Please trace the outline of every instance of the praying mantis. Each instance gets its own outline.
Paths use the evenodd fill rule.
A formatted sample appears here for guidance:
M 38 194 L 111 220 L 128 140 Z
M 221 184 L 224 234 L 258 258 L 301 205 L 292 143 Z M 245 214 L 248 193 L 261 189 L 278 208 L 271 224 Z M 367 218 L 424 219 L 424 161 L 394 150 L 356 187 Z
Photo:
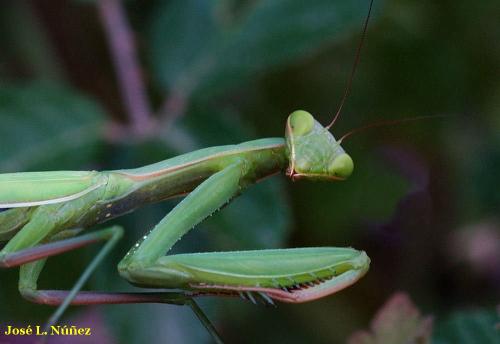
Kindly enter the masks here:
M 330 132 L 305 111 L 297 110 L 288 117 L 285 138 L 266 138 L 233 145 L 214 147 L 199 150 L 139 168 L 98 172 L 67 171 L 14 173 L 0 174 L 0 208 L 8 208 L 0 214 L 0 233 L 2 240 L 9 240 L 0 252 L 0 266 L 5 268 L 20 266 L 19 292 L 28 300 L 39 303 L 60 306 L 50 323 L 54 323 L 68 305 L 161 302 L 191 306 L 202 322 L 216 339 L 215 330 L 192 299 L 202 295 L 241 296 L 252 301 L 272 304 L 273 300 L 291 303 L 307 302 L 332 294 L 354 283 L 367 272 L 370 260 L 365 252 L 349 248 L 327 247 L 276 249 L 248 251 L 164 255 L 184 234 L 254 183 L 264 178 L 283 171 L 292 179 L 339 181 L 348 178 L 353 170 L 353 161 Z M 77 236 L 81 229 L 112 219 L 147 204 L 186 194 L 185 198 L 150 231 L 136 243 L 118 265 L 120 275 L 134 285 L 150 288 L 178 288 L 186 292 L 122 293 L 80 292 L 80 288 L 94 269 L 123 234 L 123 228 L 114 226 L 89 234 Z M 47 257 L 100 241 L 107 242 L 82 275 L 71 291 L 37 290 L 37 280 Z
M 20 267 L 19 290 L 23 297 L 36 303 L 59 306 L 48 322 L 48 326 L 55 324 L 69 305 L 144 303 L 163 303 L 189 306 L 216 341 L 221 342 L 216 330 L 194 300 L 197 296 L 239 296 L 255 303 L 272 304 L 276 301 L 290 303 L 307 302 L 333 294 L 355 283 L 368 271 L 370 260 L 365 252 L 348 247 L 318 247 L 165 255 L 182 236 L 244 191 L 249 186 L 275 174 L 284 173 L 293 180 L 343 181 L 353 172 L 353 161 L 329 130 L 331 125 L 324 127 L 307 111 L 299 110 L 288 115 L 284 138 L 267 138 L 231 145 L 206 148 L 139 168 L 104 171 L 63 171 L 6 173 L 0 175 L 0 241 L 8 242 L 0 251 L 0 268 Z M 111 226 L 89 234 L 81 234 L 82 230 L 113 219 L 148 204 L 179 196 L 186 197 L 149 232 L 139 239 L 117 266 L 119 275 L 134 285 L 146 288 L 177 289 L 182 291 L 126 293 L 80 291 L 84 284 L 95 269 L 124 234 L 123 227 Z M 38 290 L 37 282 L 47 258 L 100 241 L 106 242 L 82 274 L 71 290 Z

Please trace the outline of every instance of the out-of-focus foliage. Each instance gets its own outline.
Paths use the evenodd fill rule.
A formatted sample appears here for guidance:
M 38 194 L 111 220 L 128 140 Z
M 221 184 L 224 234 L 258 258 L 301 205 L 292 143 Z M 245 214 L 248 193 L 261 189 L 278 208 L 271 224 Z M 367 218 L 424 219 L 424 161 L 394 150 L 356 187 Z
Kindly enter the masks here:
M 0 116 L 2 124 L 0 131 L 1 140 L 0 153 L 1 158 L 0 165 L 2 172 L 13 172 L 36 168 L 41 165 L 46 167 L 48 162 L 53 161 L 52 169 L 63 163 L 77 167 L 81 164 L 93 160 L 92 149 L 102 136 L 102 128 L 105 118 L 104 112 L 97 104 L 69 89 L 52 85 L 34 84 L 27 87 L 0 86 Z
M 426 343 L 443 344 L 461 343 L 472 344 L 500 343 L 500 313 L 493 310 L 462 311 L 453 313 L 445 319 L 440 320 L 434 327 L 432 316 L 422 316 L 420 311 L 413 303 L 407 294 L 399 292 L 393 295 L 377 312 L 370 324 L 370 330 L 356 331 L 349 337 L 348 344 L 397 344 L 401 343 L 412 344 L 422 344 Z
M 430 339 L 432 331 L 432 317 L 422 317 L 418 309 L 407 295 L 403 293 L 396 293 L 386 302 L 376 314 L 370 325 L 370 331 L 359 331 L 354 333 L 349 339 L 348 344 L 397 344 L 401 343 L 414 344 L 421 344 L 430 343 Z
M 500 343 L 500 314 L 494 310 L 477 310 L 475 311 L 465 311 L 454 313 L 437 326 L 433 339 L 433 343 L 438 344 L 450 344 L 454 343 L 475 344 L 491 344 Z
M 228 342 L 342 343 L 357 329 L 366 328 L 376 311 L 395 290 L 406 290 L 423 314 L 434 315 L 436 343 L 464 343 L 480 341 L 495 320 L 495 313 L 455 313 L 470 308 L 490 309 L 500 301 L 500 268 L 494 255 L 483 255 L 486 247 L 498 247 L 500 197 L 497 188 L 500 163 L 500 58 L 499 29 L 500 8 L 497 1 L 377 1 L 351 94 L 333 131 L 337 138 L 353 128 L 379 120 L 425 115 L 446 115 L 450 116 L 368 131 L 352 136 L 342 144 L 356 162 L 353 176 L 343 183 L 294 183 L 277 176 L 255 186 L 180 241 L 174 252 L 313 246 L 351 246 L 366 250 L 372 261 L 370 272 L 353 287 L 329 298 L 302 305 L 279 305 L 278 309 L 257 307 L 239 300 L 201 299 L 202 306 Z M 106 169 L 135 167 L 206 146 L 235 143 L 256 138 L 283 135 L 286 116 L 298 107 L 309 111 L 326 124 L 336 109 L 348 77 L 369 1 L 315 0 L 307 1 L 285 0 L 164 0 L 123 2 L 134 32 L 157 131 L 146 138 L 120 134 L 128 122 L 95 2 L 71 1 L 39 2 L 4 0 L 0 17 L 0 172 L 58 169 Z M 208 341 L 205 331 L 188 309 L 162 305 L 99 306 L 89 313 L 77 307 L 68 312 L 67 321 L 78 321 L 92 314 L 106 341 L 125 343 L 151 342 L 194 343 Z M 145 208 L 116 220 L 126 228 L 126 236 L 85 288 L 101 290 L 138 290 L 119 279 L 115 265 L 133 244 L 176 204 L 169 202 Z M 51 309 L 24 301 L 17 292 L 17 272 L 13 269 L 0 271 L 0 323 L 37 324 L 46 319 Z M 40 287 L 69 288 L 98 249 L 91 247 L 50 259 L 40 281 Z M 161 121 L 170 114 L 162 111 L 165 100 L 179 98 L 182 115 L 175 121 Z
M 273 1 L 227 1 L 175 0 L 166 2 L 160 6 L 151 18 L 150 36 L 151 40 L 149 45 L 154 75 L 164 87 L 174 89 L 180 93 L 191 92 L 199 88 L 201 92 L 223 91 L 230 86 L 240 85 L 253 74 L 264 71 L 269 68 L 287 64 L 305 55 L 316 51 L 327 43 L 337 40 L 359 23 L 365 14 L 356 10 L 365 3 L 359 0 L 346 2 L 342 1 L 316 0 L 312 3 L 300 1 L 281 0 Z

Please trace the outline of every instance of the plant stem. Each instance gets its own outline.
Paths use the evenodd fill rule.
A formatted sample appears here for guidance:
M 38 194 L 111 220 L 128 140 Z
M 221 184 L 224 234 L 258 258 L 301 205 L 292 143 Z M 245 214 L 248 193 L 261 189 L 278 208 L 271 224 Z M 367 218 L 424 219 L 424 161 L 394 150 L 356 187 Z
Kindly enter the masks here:
M 109 44 L 113 62 L 118 80 L 121 94 L 133 132 L 136 134 L 141 135 L 148 133 L 153 126 L 153 122 L 140 67 L 138 60 L 135 43 L 133 37 L 133 33 L 127 20 L 125 10 L 120 0 L 98 0 L 97 5 Z

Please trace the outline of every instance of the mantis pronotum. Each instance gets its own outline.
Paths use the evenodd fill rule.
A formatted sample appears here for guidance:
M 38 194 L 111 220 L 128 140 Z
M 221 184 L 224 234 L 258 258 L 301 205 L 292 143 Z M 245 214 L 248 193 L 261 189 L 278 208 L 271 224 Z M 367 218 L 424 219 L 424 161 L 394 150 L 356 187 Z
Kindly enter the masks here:
M 220 340 L 214 328 L 194 301 L 194 297 L 206 295 L 225 296 L 240 296 L 255 303 L 272 304 L 276 301 L 294 303 L 306 302 L 332 294 L 354 283 L 367 272 L 370 260 L 364 252 L 349 248 L 323 247 L 164 255 L 184 234 L 254 183 L 266 177 L 282 172 L 293 179 L 307 179 L 329 181 L 339 181 L 350 177 L 354 162 L 328 130 L 340 113 L 341 105 L 331 124 L 324 127 L 305 111 L 297 110 L 289 116 L 286 123 L 285 138 L 266 138 L 233 145 L 205 148 L 140 168 L 108 171 L 75 171 L 29 172 L 0 174 L 0 222 L 0 240 L 8 242 L 0 252 L 0 267 L 20 267 L 19 290 L 24 297 L 34 302 L 60 306 L 48 323 L 54 324 L 69 305 L 132 303 L 152 302 L 189 305 L 215 339 Z M 136 243 L 118 265 L 120 275 L 134 285 L 150 288 L 182 288 L 183 292 L 132 293 L 84 292 L 80 290 L 92 272 L 123 234 L 122 227 L 114 226 L 88 234 L 78 235 L 81 230 L 112 219 L 147 204 L 183 195 L 188 195 L 149 232 Z M 98 241 L 107 242 L 70 291 L 37 290 L 37 281 L 47 258 Z M 342 104 L 351 88 L 349 82 Z M 364 32 L 370 15 L 365 20 Z M 353 72 L 359 59 L 358 52 Z

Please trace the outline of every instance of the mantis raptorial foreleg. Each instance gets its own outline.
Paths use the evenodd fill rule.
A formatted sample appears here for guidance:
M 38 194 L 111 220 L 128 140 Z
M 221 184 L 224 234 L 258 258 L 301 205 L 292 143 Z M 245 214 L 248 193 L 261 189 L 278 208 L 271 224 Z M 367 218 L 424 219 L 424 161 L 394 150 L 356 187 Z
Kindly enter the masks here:
M 179 288 L 196 291 L 200 294 L 243 294 L 252 301 L 259 299 L 266 303 L 272 303 L 272 299 L 288 302 L 303 302 L 326 295 L 335 290 L 339 290 L 353 283 L 362 276 L 368 267 L 366 254 L 349 248 L 304 248 L 250 251 L 181 254 L 166 256 L 164 255 L 184 234 L 227 202 L 246 186 L 247 168 L 252 162 L 241 157 L 204 181 L 168 214 L 149 234 L 144 236 L 131 250 L 118 266 L 121 275 L 135 285 L 153 287 Z M 308 288 L 316 284 L 321 284 L 314 288 Z
M 238 161 L 214 174 L 202 183 L 193 191 L 156 225 L 149 235 L 144 236 L 130 251 L 119 264 L 118 268 L 122 276 L 126 278 L 132 283 L 145 284 L 158 280 L 159 286 L 168 286 L 169 279 L 173 288 L 180 287 L 182 283 L 175 275 L 187 275 L 181 271 L 176 272 L 175 267 L 169 268 L 164 265 L 166 259 L 164 255 L 183 235 L 234 197 L 240 189 L 240 180 L 244 174 L 245 165 L 243 161 Z

